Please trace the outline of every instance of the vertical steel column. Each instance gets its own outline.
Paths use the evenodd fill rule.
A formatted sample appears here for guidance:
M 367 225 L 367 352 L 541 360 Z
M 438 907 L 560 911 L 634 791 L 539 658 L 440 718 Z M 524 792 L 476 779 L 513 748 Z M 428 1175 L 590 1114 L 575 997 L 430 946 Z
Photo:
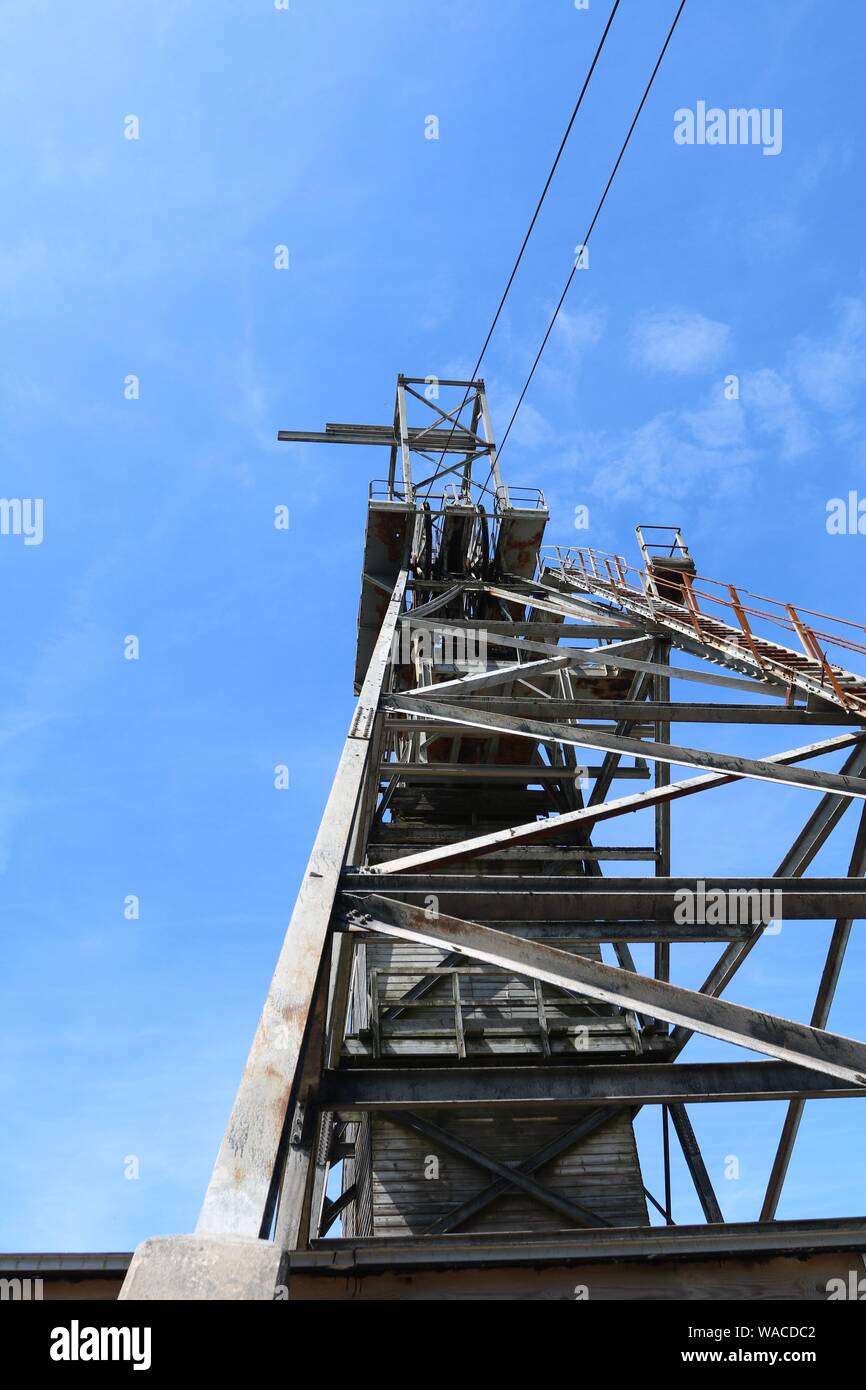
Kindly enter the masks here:
M 299 1096 L 314 998 L 327 964 L 327 941 L 332 910 L 367 767 L 376 712 L 391 654 L 391 644 L 405 594 L 408 572 L 404 568 L 399 574 L 368 669 L 325 810 L 224 1137 L 202 1207 L 197 1229 L 201 1233 L 228 1233 L 264 1237 L 269 1235 L 278 1189 L 285 1124 Z
M 789 1102 L 760 1217 L 762 1221 L 774 1221 L 806 1102 L 798 1098 Z M 811 1026 L 822 1029 L 826 1028 L 852 926 L 852 919 L 838 919 L 835 924 L 811 1019 Z M 859 823 L 848 871 L 849 877 L 863 877 L 866 873 L 866 810 Z
M 667 878 L 671 871 L 670 837 L 671 815 L 670 803 L 666 801 L 655 804 L 655 819 L 656 874 Z M 655 945 L 655 977 L 668 982 L 670 978 L 670 942 L 660 942 Z M 653 677 L 653 698 L 659 702 L 670 702 L 670 678 L 664 674 Z M 671 779 L 671 767 L 669 763 L 655 762 L 655 787 L 669 786 Z M 671 644 L 669 640 L 661 640 L 655 646 L 654 661 L 664 665 L 669 664 Z M 655 720 L 655 737 L 658 742 L 670 743 L 671 724 L 669 720 Z

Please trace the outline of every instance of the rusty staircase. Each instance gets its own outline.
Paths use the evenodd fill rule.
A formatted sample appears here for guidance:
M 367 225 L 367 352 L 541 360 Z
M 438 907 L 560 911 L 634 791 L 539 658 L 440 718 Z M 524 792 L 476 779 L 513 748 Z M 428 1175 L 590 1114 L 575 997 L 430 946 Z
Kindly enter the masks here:
M 793 704 L 796 690 L 811 700 L 828 701 L 857 716 L 866 715 L 866 679 L 829 660 L 826 649 L 829 645 L 866 656 L 866 646 L 849 635 L 850 628 L 866 637 L 866 627 L 809 609 L 757 595 L 728 583 L 699 576 L 678 527 L 636 527 L 644 563 L 642 568 L 630 564 L 621 556 L 593 548 L 556 548 L 545 557 L 548 568 L 570 587 L 612 602 L 620 609 L 655 626 L 660 635 L 666 631 L 699 646 L 699 656 L 711 660 L 714 653 L 746 674 L 775 686 L 784 685 Z M 794 634 L 801 644 L 802 652 L 767 637 L 758 627 L 772 626 Z M 726 621 L 706 609 L 714 605 L 727 609 L 737 623 Z M 648 541 L 647 531 L 671 533 L 665 542 Z

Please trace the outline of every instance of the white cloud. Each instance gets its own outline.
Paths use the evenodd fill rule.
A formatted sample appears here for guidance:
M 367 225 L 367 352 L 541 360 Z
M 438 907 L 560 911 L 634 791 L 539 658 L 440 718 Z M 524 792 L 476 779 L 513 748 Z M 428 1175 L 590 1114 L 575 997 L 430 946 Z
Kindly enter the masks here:
M 855 406 L 866 383 L 866 301 L 852 298 L 840 304 L 835 321 L 825 335 L 801 336 L 779 366 L 739 370 L 739 399 L 728 399 L 728 378 L 721 374 L 692 406 L 663 411 L 630 430 L 570 433 L 564 440 L 544 417 L 526 403 L 525 437 L 514 435 L 529 448 L 559 442 L 562 446 L 544 462 L 549 487 L 581 486 L 580 502 L 598 496 L 612 503 L 640 501 L 649 508 L 744 492 L 751 486 L 755 469 L 772 455 L 789 463 L 830 440 L 838 446 L 854 447 L 861 438 Z M 684 370 L 685 361 L 710 360 L 711 352 L 728 342 L 730 330 L 694 314 L 648 315 L 639 320 L 641 349 L 659 365 L 664 357 L 672 370 Z M 818 411 L 833 412 L 829 427 Z M 866 440 L 860 445 L 866 458 Z
M 761 432 L 776 436 L 780 439 L 782 459 L 792 459 L 798 457 L 813 447 L 816 441 L 816 433 L 804 410 L 797 400 L 789 380 L 779 371 L 767 367 L 744 375 L 742 386 L 742 396 L 750 418 Z
M 731 422 L 726 440 L 717 432 L 712 443 L 709 421 L 715 407 L 691 415 L 674 411 L 660 413 L 634 430 L 612 435 L 585 435 L 554 465 L 557 472 L 566 472 L 587 479 L 590 493 L 611 503 L 639 500 L 648 507 L 673 502 L 680 504 L 686 496 L 711 488 L 716 495 L 745 490 L 750 483 L 752 452 L 739 442 L 739 412 L 736 402 L 724 402 L 731 407 Z
M 704 404 L 696 410 L 683 412 L 682 421 L 696 442 L 703 447 L 711 449 L 729 448 L 741 444 L 745 436 L 746 422 L 741 402 L 726 398 L 721 382 L 707 397 Z
M 831 412 L 844 411 L 851 408 L 866 380 L 866 305 L 861 299 L 849 298 L 841 303 L 838 324 L 830 334 L 822 338 L 802 336 L 795 341 L 792 357 L 793 370 L 802 393 L 822 409 Z
M 554 430 L 543 414 L 527 401 L 524 401 L 515 421 L 512 436 L 514 443 L 528 449 L 534 449 L 550 443 L 554 437 Z
M 842 303 L 836 324 L 824 337 L 799 337 L 786 362 L 777 368 L 764 367 L 740 374 L 740 400 L 727 399 L 722 377 L 693 408 L 664 411 L 629 432 L 582 437 L 578 446 L 560 457 L 557 471 L 580 472 L 589 479 L 591 492 L 615 502 L 642 500 L 649 506 L 699 497 L 710 488 L 717 495 L 745 489 L 750 483 L 754 464 L 773 446 L 783 461 L 793 460 L 815 448 L 821 438 L 812 405 L 835 414 L 833 433 L 838 437 L 855 419 L 849 412 L 866 380 L 866 303 L 856 298 Z M 694 315 L 654 315 L 641 318 L 639 344 L 644 361 L 683 371 L 686 360 L 706 362 L 728 341 L 729 328 Z
M 606 311 L 599 309 L 570 312 L 563 308 L 557 316 L 555 333 L 568 356 L 574 359 L 578 359 L 584 350 L 597 344 L 605 331 L 607 316 Z
M 728 325 L 708 318 L 699 313 L 681 310 L 641 314 L 633 326 L 631 338 L 632 355 L 635 361 L 650 370 L 687 374 L 704 370 L 714 365 L 729 346 L 732 331 Z

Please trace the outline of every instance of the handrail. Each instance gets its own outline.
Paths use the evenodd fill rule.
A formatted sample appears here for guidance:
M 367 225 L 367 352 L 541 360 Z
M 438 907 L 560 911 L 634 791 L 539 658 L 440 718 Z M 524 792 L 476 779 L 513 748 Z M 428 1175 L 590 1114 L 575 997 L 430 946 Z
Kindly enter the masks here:
M 698 630 L 701 617 L 712 617 L 700 603 L 713 604 L 730 611 L 736 621 L 729 624 L 740 628 L 753 652 L 755 638 L 748 619 L 757 619 L 796 636 L 809 659 L 821 665 L 827 664 L 820 642 L 866 656 L 866 645 L 832 628 L 818 627 L 806 620 L 813 618 L 866 635 L 866 626 L 848 619 L 836 617 L 803 605 L 787 603 L 711 577 L 696 574 L 683 576 L 684 599 L 680 606 L 686 609 L 692 625 Z M 622 591 L 629 592 L 662 606 L 674 600 L 653 597 L 648 592 L 648 573 L 614 553 L 586 547 L 544 547 L 543 554 L 555 553 L 561 571 L 578 570 L 594 581 L 606 582 L 613 592 Z M 615 568 L 617 580 L 605 579 L 599 569 Z M 728 597 L 710 591 L 710 588 L 720 588 Z
M 496 510 L 546 510 L 546 502 L 543 491 L 539 488 L 501 484 L 496 489 Z

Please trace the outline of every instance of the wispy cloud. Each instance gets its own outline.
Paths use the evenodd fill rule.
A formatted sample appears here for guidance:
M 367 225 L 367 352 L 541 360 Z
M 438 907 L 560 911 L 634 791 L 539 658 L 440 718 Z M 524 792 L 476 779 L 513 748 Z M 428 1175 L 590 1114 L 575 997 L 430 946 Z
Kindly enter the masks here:
M 715 452 L 728 448 L 738 447 L 744 442 L 746 434 L 746 419 L 742 404 L 736 399 L 728 399 L 719 384 L 708 393 L 702 402 L 693 410 L 682 411 L 680 418 L 683 427 L 697 445 Z
M 555 430 L 543 414 L 536 407 L 525 401 L 514 423 L 513 433 L 514 443 L 528 449 L 534 449 L 550 443 L 555 437 Z
M 592 489 L 595 494 L 619 501 L 681 499 L 684 493 L 697 489 L 712 476 L 714 488 L 720 493 L 743 490 L 748 485 L 751 451 L 741 445 L 724 445 L 721 440 L 716 447 L 710 447 L 697 436 L 688 416 L 679 412 L 663 412 L 623 438 L 606 442 L 593 477 Z
M 821 409 L 830 412 L 846 411 L 853 407 L 866 381 L 866 302 L 857 298 L 846 298 L 840 303 L 837 322 L 829 333 L 821 337 L 799 336 L 795 342 L 792 354 L 792 368 L 801 393 Z
M 631 348 L 633 360 L 649 370 L 686 375 L 706 370 L 717 364 L 731 342 L 731 330 L 729 325 L 708 318 L 698 312 L 683 310 L 668 310 L 642 314 L 636 321 L 631 332 Z
M 866 383 L 866 301 L 850 298 L 842 301 L 825 333 L 798 337 L 782 363 L 740 371 L 738 396 L 730 393 L 722 376 L 694 405 L 662 410 L 634 428 L 583 436 L 563 451 L 554 466 L 560 472 L 579 470 L 591 480 L 591 491 L 612 501 L 643 500 L 650 504 L 698 492 L 710 482 L 718 495 L 747 489 L 755 466 L 772 449 L 783 462 L 792 462 L 814 450 L 826 434 L 825 416 L 832 415 L 833 440 L 856 431 L 856 410 Z M 641 316 L 632 334 L 631 345 L 643 365 L 682 373 L 713 362 L 731 339 L 728 326 L 682 310 Z
M 557 316 L 555 332 L 560 346 L 571 360 L 579 359 L 585 350 L 596 345 L 604 334 L 608 316 L 604 309 L 597 308 L 570 312 L 563 308 Z
M 802 405 L 798 401 L 792 384 L 783 372 L 772 368 L 763 368 L 745 374 L 742 385 L 742 398 L 749 411 L 749 418 L 759 432 L 778 439 L 781 457 L 786 460 L 794 459 L 809 451 L 816 443 L 817 433 Z

